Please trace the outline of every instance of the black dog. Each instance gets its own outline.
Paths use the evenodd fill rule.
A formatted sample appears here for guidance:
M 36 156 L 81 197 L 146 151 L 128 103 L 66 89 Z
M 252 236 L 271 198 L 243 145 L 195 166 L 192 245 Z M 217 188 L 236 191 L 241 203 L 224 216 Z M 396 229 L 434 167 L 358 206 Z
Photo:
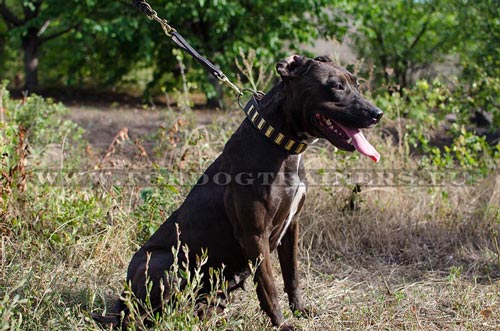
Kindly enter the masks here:
M 256 106 L 259 110 L 249 109 L 247 118 L 228 141 L 222 153 L 205 172 L 203 177 L 193 188 L 180 208 L 172 214 L 134 256 L 128 268 L 127 279 L 136 297 L 140 300 L 147 298 L 146 279 L 153 283 L 150 295 L 151 304 L 158 309 L 169 297 L 167 272 L 174 261 L 172 247 L 178 244 L 177 226 L 180 231 L 180 242 L 189 246 L 189 257 L 179 253 L 179 260 L 188 259 L 192 267 L 203 248 L 208 250 L 208 262 L 204 267 L 204 274 L 208 276 L 208 268 L 219 268 L 225 264 L 224 275 L 229 282 L 229 290 L 237 289 L 249 274 L 249 261 L 254 262 L 261 258 L 255 277 L 257 292 L 261 307 L 271 319 L 273 325 L 280 326 L 282 330 L 292 330 L 291 326 L 283 325 L 284 320 L 273 278 L 270 254 L 277 248 L 286 291 L 291 310 L 307 313 L 300 294 L 297 267 L 297 244 L 299 233 L 298 217 L 305 199 L 305 172 L 300 154 L 308 141 L 317 138 L 325 138 L 340 149 L 348 151 L 356 150 L 376 161 L 380 156 L 359 129 L 373 127 L 384 113 L 360 95 L 356 78 L 346 70 L 323 56 L 313 59 L 297 56 L 293 56 L 277 64 L 277 70 L 282 79 Z M 120 311 L 127 311 L 124 303 L 119 300 L 110 316 L 93 316 L 98 322 L 118 324 Z

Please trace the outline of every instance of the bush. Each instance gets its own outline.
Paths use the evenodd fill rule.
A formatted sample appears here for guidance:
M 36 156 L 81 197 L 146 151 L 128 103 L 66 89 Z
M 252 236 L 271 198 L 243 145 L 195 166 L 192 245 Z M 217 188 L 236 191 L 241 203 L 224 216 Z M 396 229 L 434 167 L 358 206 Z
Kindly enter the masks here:
M 418 81 L 413 88 L 403 89 L 402 93 L 383 94 L 376 97 L 376 104 L 385 111 L 386 117 L 394 123 L 398 137 L 402 142 L 408 152 L 408 157 L 412 151 L 420 155 L 421 166 L 432 166 L 438 168 L 450 168 L 458 166 L 468 169 L 477 169 L 485 173 L 498 166 L 498 160 L 500 156 L 500 145 L 496 142 L 489 144 L 484 134 L 488 131 L 481 130 L 471 123 L 471 118 L 475 111 L 484 111 L 492 113 L 495 123 L 489 127 L 489 132 L 497 127 L 496 123 L 500 115 L 500 109 L 495 105 L 500 89 L 500 79 L 485 76 L 469 85 L 458 85 L 453 89 L 436 80 L 431 83 L 424 81 Z
M 0 87 L 1 104 L 0 135 L 0 174 L 0 203 L 1 207 L 0 220 L 8 227 L 16 223 L 17 215 L 22 208 L 10 208 L 12 204 L 21 205 L 37 194 L 46 194 L 46 185 L 54 183 L 46 183 L 40 186 L 32 185 L 42 172 L 57 169 L 62 180 L 64 173 L 73 171 L 82 161 L 83 142 L 82 138 L 83 130 L 73 122 L 63 119 L 68 111 L 63 105 L 55 103 L 51 99 L 46 100 L 39 96 L 34 95 L 18 100 L 11 99 L 4 82 Z M 11 225 L 6 219 L 9 212 Z

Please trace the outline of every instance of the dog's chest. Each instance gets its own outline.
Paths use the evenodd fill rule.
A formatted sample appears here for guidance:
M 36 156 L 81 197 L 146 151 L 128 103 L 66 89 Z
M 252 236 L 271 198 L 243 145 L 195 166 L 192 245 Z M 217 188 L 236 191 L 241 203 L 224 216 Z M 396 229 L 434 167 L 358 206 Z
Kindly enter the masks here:
M 280 245 L 282 239 L 294 219 L 294 217 L 300 210 L 301 204 L 306 192 L 306 184 L 299 174 L 301 163 L 301 154 L 297 158 L 296 163 L 287 166 L 284 172 L 284 183 L 283 198 L 282 200 L 285 205 L 285 218 L 275 223 L 274 234 L 272 237 L 277 238 L 276 245 Z

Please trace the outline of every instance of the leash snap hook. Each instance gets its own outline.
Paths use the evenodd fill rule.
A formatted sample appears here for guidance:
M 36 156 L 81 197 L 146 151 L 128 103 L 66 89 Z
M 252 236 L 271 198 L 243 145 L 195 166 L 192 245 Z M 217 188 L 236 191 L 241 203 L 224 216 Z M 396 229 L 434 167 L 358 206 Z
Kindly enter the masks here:
M 154 20 L 158 22 L 161 26 L 164 32 L 168 37 L 172 37 L 172 32 L 176 32 L 175 28 L 174 28 L 169 25 L 167 20 L 161 18 L 156 14 L 152 17 L 149 18 L 152 20 Z
M 220 81 L 228 86 L 236 92 L 238 96 L 238 98 L 243 94 L 242 91 L 223 74 L 222 75 L 222 76 L 217 78 L 220 80 Z
M 238 97 L 237 95 L 237 100 L 240 107 L 240 108 L 244 110 L 245 106 L 243 105 L 241 101 L 241 97 L 245 95 L 246 92 L 249 92 L 258 100 L 262 99 L 265 95 L 265 93 L 259 90 L 257 90 L 250 88 L 243 88 L 239 93 Z

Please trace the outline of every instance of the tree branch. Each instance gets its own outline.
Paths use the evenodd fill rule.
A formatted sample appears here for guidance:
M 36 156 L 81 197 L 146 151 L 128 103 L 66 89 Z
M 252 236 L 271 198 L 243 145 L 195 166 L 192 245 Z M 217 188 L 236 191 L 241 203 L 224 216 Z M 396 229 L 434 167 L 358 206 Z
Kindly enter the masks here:
M 44 37 L 42 38 L 40 38 L 40 44 L 44 43 L 50 40 L 54 39 L 63 35 L 69 32 L 74 29 L 76 29 L 80 24 L 78 23 L 60 31 Z
M 120 0 L 117 2 L 119 2 L 127 7 L 137 10 L 137 8 L 128 0 L 129 1 L 124 0 Z
M 432 16 L 436 9 L 436 6 L 432 6 L 431 10 L 424 24 L 423 24 L 421 29 L 408 49 L 408 51 L 410 51 L 416 46 L 423 35 L 424 35 L 431 20 Z
M 1 4 L 0 5 L 0 14 L 7 24 L 9 28 L 16 27 L 23 25 L 25 22 L 14 15 L 10 9 L 6 6 L 5 0 L 3 0 Z

